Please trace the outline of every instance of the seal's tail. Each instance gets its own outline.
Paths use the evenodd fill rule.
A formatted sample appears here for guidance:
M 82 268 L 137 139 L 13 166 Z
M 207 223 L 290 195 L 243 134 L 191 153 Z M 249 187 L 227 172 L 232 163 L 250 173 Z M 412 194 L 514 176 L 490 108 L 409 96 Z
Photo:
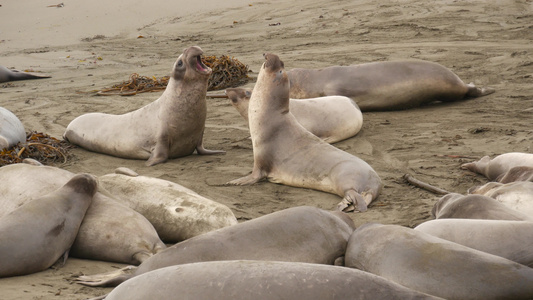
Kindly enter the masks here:
M 466 94 L 466 98 L 467 97 L 475 98 L 491 94 L 495 92 L 495 89 L 486 87 L 482 88 L 480 88 L 476 87 L 473 83 L 469 83 L 468 85 L 467 83 L 468 90 Z

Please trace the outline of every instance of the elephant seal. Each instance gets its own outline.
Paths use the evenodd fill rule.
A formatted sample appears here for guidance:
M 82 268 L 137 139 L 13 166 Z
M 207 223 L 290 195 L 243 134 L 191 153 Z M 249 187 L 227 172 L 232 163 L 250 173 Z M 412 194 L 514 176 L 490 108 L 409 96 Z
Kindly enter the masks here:
M 533 182 L 527 181 L 519 181 L 515 182 L 511 182 L 506 184 L 494 182 L 490 182 L 482 186 L 476 187 L 469 189 L 468 193 L 487 196 L 496 200 L 508 207 L 532 217 L 533 217 Z
M 20 142 L 26 142 L 26 134 L 25 129 L 23 125 L 16 115 L 10 111 L 0 106 L 0 150 L 12 147 L 13 146 Z
M 533 166 L 517 166 L 519 167 L 514 167 L 510 169 L 505 173 L 504 173 L 497 177 L 496 181 L 504 184 L 513 182 L 522 181 L 529 181 L 533 182 Z
M 447 299 L 531 299 L 533 295 L 533 269 L 501 257 L 477 250 L 433 236 L 429 234 L 398 225 L 387 225 L 368 223 L 355 230 L 349 240 L 345 258 L 346 266 L 369 272 L 385 278 L 409 288 L 425 293 Z
M 97 179 L 90 174 L 80 174 L 73 177 L 64 185 L 58 189 L 44 196 L 35 199 L 21 206 L 0 219 L 0 264 L 0 277 L 6 277 L 30 274 L 50 268 L 62 255 L 66 261 L 69 250 L 75 239 L 85 214 L 97 190 Z
M 145 217 L 154 227 L 162 241 L 169 243 L 176 243 L 216 229 L 237 224 L 237 220 L 233 213 L 227 206 L 206 198 L 176 183 L 161 179 L 143 176 L 135 176 L 119 174 L 107 174 L 98 178 L 101 188 L 111 194 L 115 200 L 135 210 Z
M 331 144 L 354 136 L 361 130 L 363 122 L 363 115 L 355 102 L 348 97 L 340 96 L 329 96 L 307 99 L 289 99 L 289 110 L 303 127 L 316 136 Z M 225 91 L 232 104 L 248 123 L 248 108 L 251 95 L 251 91 L 243 88 L 228 88 Z
M 12 70 L 7 68 L 3 66 L 0 66 L 0 83 L 2 83 L 12 81 L 26 80 L 35 79 L 39 79 L 50 78 L 50 76 L 41 75 L 37 75 L 30 73 L 23 72 L 16 70 Z
M 510 208 L 492 198 L 481 195 L 463 195 L 455 193 L 450 193 L 440 198 L 433 207 L 432 214 L 436 219 L 449 218 L 474 219 L 506 220 L 527 221 L 533 221 L 533 218 L 532 218 L 525 214 Z
M 363 112 L 372 111 L 401 110 L 436 101 L 450 102 L 463 99 L 467 97 L 479 97 L 495 92 L 490 88 L 478 88 L 472 84 L 466 84 L 453 72 L 441 65 L 432 62 L 416 60 L 402 61 L 374 62 L 348 66 L 332 66 L 321 69 L 293 69 L 287 72 L 290 80 L 290 98 L 309 98 L 334 95 L 340 95 L 352 98 Z
M 129 268 L 114 272 L 97 275 L 78 277 L 79 283 L 91 286 L 114 286 L 128 279 L 150 271 L 174 265 L 205 261 L 245 259 L 250 260 L 269 260 L 312 263 L 321 264 L 340 264 L 346 248 L 347 240 L 355 228 L 352 220 L 343 212 L 331 212 L 316 208 L 303 206 L 291 208 L 269 214 L 231 226 L 223 228 L 200 235 L 176 244 L 146 260 L 136 269 Z
M 462 219 L 438 219 L 424 222 L 413 229 L 478 250 L 505 258 L 533 268 L 533 226 L 533 222 L 518 221 L 498 220 Z
M 523 166 L 529 167 L 533 167 L 533 154 L 527 153 L 513 152 L 502 154 L 492 159 L 488 156 L 484 156 L 479 160 L 475 162 L 468 163 L 461 165 L 461 168 L 483 175 L 487 178 L 492 181 L 497 179 L 500 175 L 504 174 L 514 167 Z
M 105 300 L 124 299 L 171 299 L 178 295 L 181 300 L 212 299 L 224 300 L 243 299 L 270 300 L 281 299 L 333 300 L 355 299 L 441 299 L 414 291 L 378 276 L 365 272 L 344 267 L 292 262 L 239 260 L 237 261 L 219 261 L 195 263 L 168 267 L 147 273 L 123 283 L 117 287 L 106 296 Z
M 198 154 L 212 154 L 221 153 L 225 151 L 213 151 L 205 149 L 202 143 L 206 117 L 206 102 L 207 82 L 212 70 L 202 63 L 201 56 L 203 52 L 199 47 L 193 46 L 184 50 L 175 63 L 167 86 L 162 95 L 155 101 L 137 110 L 121 115 L 115 115 L 100 113 L 91 113 L 80 116 L 73 120 L 67 127 L 63 137 L 70 142 L 88 150 L 124 158 L 139 159 L 148 159 L 146 165 L 150 166 L 164 162 L 168 159 L 186 156 L 191 154 L 196 150 Z
M 167 246 L 160 240 L 155 230 L 148 220 L 140 214 L 128 207 L 97 191 L 85 216 L 70 252 L 72 257 L 130 264 L 138 264 Z M 70 180 L 75 175 L 67 170 L 49 166 L 38 166 L 23 163 L 4 166 L 0 168 L 0 208 L 0 218 L 6 214 L 32 199 L 55 190 Z
M 228 185 L 248 185 L 253 184 L 265 178 L 272 182 L 298 187 L 309 188 L 339 195 L 344 198 L 337 208 L 345 209 L 352 205 L 360 211 L 366 211 L 368 206 L 378 195 L 382 186 L 381 179 L 368 163 L 353 155 L 339 149 L 325 142 L 305 129 L 296 119 L 289 109 L 289 80 L 284 69 L 284 65 L 277 55 L 271 54 L 265 54 L 266 61 L 261 68 L 251 96 L 248 111 L 250 132 L 252 140 L 254 160 L 252 174 L 229 182 Z

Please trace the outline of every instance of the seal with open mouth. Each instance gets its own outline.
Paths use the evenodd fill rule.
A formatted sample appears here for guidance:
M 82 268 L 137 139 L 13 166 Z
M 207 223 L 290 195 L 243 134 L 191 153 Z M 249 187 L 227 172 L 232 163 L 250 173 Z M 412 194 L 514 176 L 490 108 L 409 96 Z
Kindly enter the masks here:
M 190 155 L 196 150 L 198 154 L 212 154 L 221 153 L 225 151 L 208 150 L 204 148 L 202 143 L 206 117 L 206 97 L 208 79 L 212 70 L 201 62 L 202 51 L 200 47 L 194 46 L 184 50 L 175 63 L 167 87 L 159 99 L 137 110 L 121 115 L 114 115 L 102 113 L 91 113 L 80 116 L 72 121 L 68 126 L 63 137 L 70 142 L 88 150 L 124 158 L 141 159 L 148 159 L 146 165 L 150 166 L 164 162 L 170 158 L 175 158 Z

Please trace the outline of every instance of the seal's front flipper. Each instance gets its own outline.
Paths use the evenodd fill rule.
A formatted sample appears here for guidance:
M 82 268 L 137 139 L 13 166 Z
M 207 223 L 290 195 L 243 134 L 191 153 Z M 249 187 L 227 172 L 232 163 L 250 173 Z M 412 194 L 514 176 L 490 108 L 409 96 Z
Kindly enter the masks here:
M 56 261 L 52 267 L 54 269 L 58 269 L 64 267 L 64 266 L 66 263 L 70 249 L 70 248 L 66 250 L 60 258 Z
M 221 154 L 225 154 L 225 151 L 221 150 L 209 150 L 204 148 L 203 145 L 203 132 L 197 144 L 196 149 L 197 153 L 200 155 L 206 155 Z
M 149 158 L 145 164 L 147 166 L 152 166 L 161 163 L 166 162 L 168 159 L 169 145 L 168 137 L 165 135 L 158 139 L 155 146 L 152 150 Z
M 255 170 L 250 174 L 248 175 L 231 181 L 225 184 L 226 185 L 250 185 L 258 182 L 265 177 L 261 173 L 261 171 L 255 171 Z
M 118 270 L 105 273 L 86 276 L 79 276 L 74 280 L 78 283 L 83 285 L 97 287 L 112 286 L 116 286 L 126 280 L 132 277 L 134 272 L 138 267 L 133 266 L 128 266 Z

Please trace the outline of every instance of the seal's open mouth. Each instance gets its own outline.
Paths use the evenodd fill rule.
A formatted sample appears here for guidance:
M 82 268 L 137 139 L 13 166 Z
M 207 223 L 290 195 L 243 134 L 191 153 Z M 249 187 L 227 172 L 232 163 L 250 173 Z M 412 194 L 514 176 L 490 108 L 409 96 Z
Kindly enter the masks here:
M 211 72 L 211 69 L 204 64 L 201 58 L 201 55 L 198 55 L 196 58 L 196 68 L 199 73 L 202 73 L 207 74 Z

